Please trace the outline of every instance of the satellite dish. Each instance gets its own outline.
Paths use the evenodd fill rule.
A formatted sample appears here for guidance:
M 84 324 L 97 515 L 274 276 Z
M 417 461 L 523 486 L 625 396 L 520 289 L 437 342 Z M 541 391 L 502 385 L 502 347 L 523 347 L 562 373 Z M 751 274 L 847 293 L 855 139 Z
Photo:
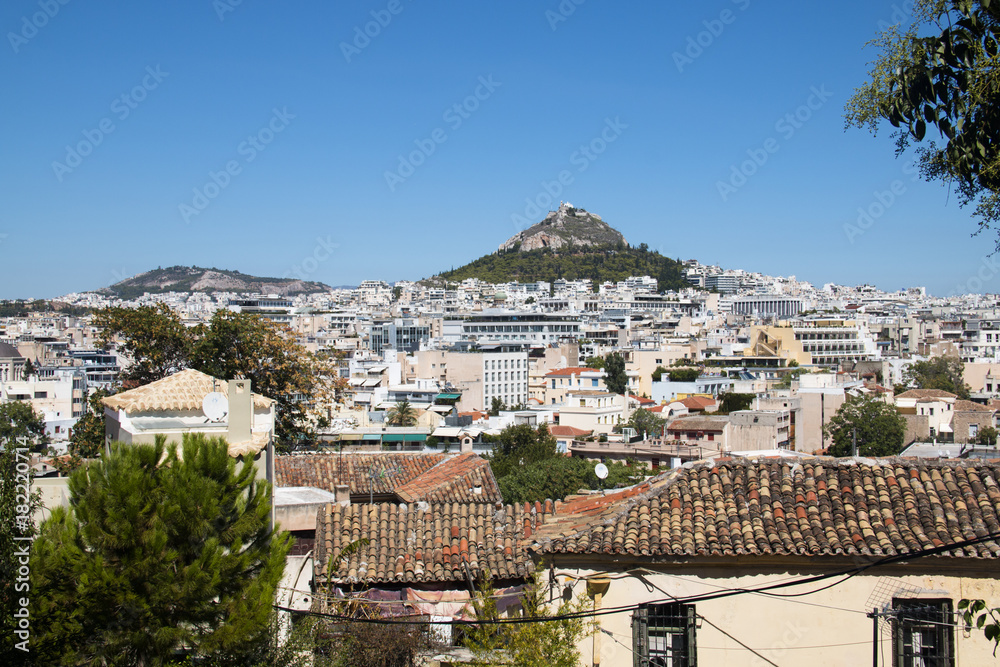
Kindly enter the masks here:
M 602 480 L 607 478 L 609 473 L 607 466 L 603 463 L 598 463 L 595 467 L 594 471 L 597 477 Z
M 228 400 L 225 395 L 219 392 L 210 392 L 204 398 L 202 402 L 202 409 L 207 418 L 213 422 L 218 422 L 225 418 L 228 413 Z

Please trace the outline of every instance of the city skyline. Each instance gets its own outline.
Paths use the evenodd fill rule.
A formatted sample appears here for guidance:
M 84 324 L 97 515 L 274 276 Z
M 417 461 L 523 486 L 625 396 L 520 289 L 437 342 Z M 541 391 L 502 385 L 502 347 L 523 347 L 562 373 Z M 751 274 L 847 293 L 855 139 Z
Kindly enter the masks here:
M 507 3 L 502 7 L 430 7 L 400 0 L 337 8 L 311 3 L 282 7 L 227 0 L 182 7 L 102 7 L 37 0 L 11 3 L 0 10 L 6 45 L 0 68 L 17 97 L 2 113 L 12 131 L 0 162 L 7 206 L 0 220 L 0 259 L 9 271 L 0 298 L 48 298 L 105 286 L 158 266 L 197 264 L 280 278 L 313 257 L 316 268 L 303 278 L 333 285 L 355 285 L 366 279 L 417 280 L 479 258 L 565 200 L 599 214 L 629 240 L 673 257 L 813 282 L 875 285 L 887 291 L 918 285 L 939 296 L 965 291 L 998 292 L 991 231 L 973 238 L 975 222 L 944 187 L 918 179 L 910 156 L 895 158 L 889 132 L 844 131 L 843 103 L 863 81 L 875 50 L 861 48 L 881 27 L 908 18 L 908 3 L 885 2 L 797 8 L 796 12 L 742 0 L 695 7 L 616 7 L 594 2 Z

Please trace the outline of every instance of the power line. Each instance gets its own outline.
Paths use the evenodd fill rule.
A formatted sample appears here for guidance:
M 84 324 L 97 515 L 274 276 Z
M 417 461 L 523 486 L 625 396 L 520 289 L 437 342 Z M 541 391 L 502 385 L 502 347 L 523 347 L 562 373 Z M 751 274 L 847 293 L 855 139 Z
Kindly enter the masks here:
M 547 617 L 523 617 L 492 619 L 479 621 L 469 620 L 442 621 L 438 624 L 465 625 L 497 625 L 555 621 L 590 618 L 636 610 L 643 605 L 673 602 L 688 604 L 730 597 L 737 595 L 759 593 L 785 599 L 791 597 L 770 593 L 770 591 L 818 582 L 837 577 L 844 577 L 844 579 L 818 589 L 794 595 L 799 596 L 812 594 L 835 586 L 869 569 L 958 550 L 1000 538 L 1000 533 L 992 533 L 981 537 L 905 554 L 889 556 L 849 569 L 807 577 L 796 580 L 789 580 L 754 588 L 741 588 L 724 590 L 719 592 L 643 603 L 603 608 L 599 610 L 575 612 Z M 318 616 L 349 622 L 412 625 L 426 621 L 403 621 L 391 619 L 364 619 L 338 614 L 297 610 L 273 604 L 274 608 L 294 614 Z

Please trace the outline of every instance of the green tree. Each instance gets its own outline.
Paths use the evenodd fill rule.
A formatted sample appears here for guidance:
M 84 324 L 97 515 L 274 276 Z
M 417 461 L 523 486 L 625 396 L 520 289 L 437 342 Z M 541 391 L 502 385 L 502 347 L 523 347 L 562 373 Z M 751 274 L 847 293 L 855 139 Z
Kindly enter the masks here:
M 852 455 L 852 438 L 856 432 L 857 447 L 859 456 L 880 457 L 899 454 L 904 441 L 906 426 L 905 420 L 896 410 L 894 406 L 873 395 L 850 396 L 841 406 L 825 427 L 825 434 L 833 440 L 829 453 L 833 456 L 843 457 Z
M 576 667 L 580 660 L 578 646 L 588 631 L 593 630 L 593 622 L 573 614 L 589 611 L 589 601 L 583 591 L 575 600 L 562 600 L 551 613 L 545 602 L 545 590 L 537 571 L 521 593 L 519 616 L 529 622 L 501 623 L 492 585 L 483 579 L 478 586 L 474 601 L 477 618 L 482 624 L 471 628 L 466 635 L 465 644 L 473 652 L 473 664 L 483 666 L 534 667 L 542 665 L 553 667 Z
M 627 425 L 636 430 L 639 435 L 644 435 L 647 437 L 658 437 L 662 434 L 665 420 L 656 414 L 645 409 L 639 408 L 633 412 L 628 421 Z
M 915 21 L 903 31 L 896 25 L 880 33 L 872 43 L 880 50 L 866 81 L 849 99 L 845 109 L 847 126 L 867 127 L 874 135 L 884 120 L 893 126 L 898 155 L 915 142 L 924 142 L 928 126 L 937 128 L 943 146 L 932 140 L 916 149 L 921 172 L 927 180 L 938 180 L 957 188 L 960 205 L 975 204 L 974 214 L 979 220 L 979 232 L 994 225 L 1000 217 L 1000 70 L 998 60 L 1000 48 L 1000 7 L 986 0 L 915 0 L 913 12 Z
M 160 379 L 187 368 L 192 342 L 191 333 L 176 313 L 163 303 L 159 303 L 154 306 L 141 306 L 137 308 L 111 307 L 96 311 L 92 323 L 101 329 L 98 339 L 100 346 L 107 348 L 113 341 L 117 341 L 117 348 L 130 362 L 119 374 L 119 380 L 125 389 L 141 386 Z
M 668 375 L 671 382 L 693 382 L 697 380 L 700 374 L 699 368 L 680 368 L 682 369 L 669 370 Z
M 32 453 L 44 453 L 50 441 L 45 431 L 45 424 L 43 416 L 35 412 L 29 403 L 22 401 L 12 401 L 0 404 L 0 442 L 11 442 L 19 440 L 23 441 Z
M 720 401 L 720 407 L 717 412 L 720 414 L 728 414 L 735 411 L 742 410 L 749 410 L 756 395 L 754 394 L 730 392 L 725 392 L 719 395 Z
M 22 369 L 22 375 L 25 379 L 29 378 L 37 373 L 37 369 L 30 359 L 26 359 Z
M 961 599 L 958 604 L 958 610 L 962 617 L 967 633 L 974 627 L 983 631 L 985 638 L 994 644 L 993 656 L 996 656 L 997 649 L 1000 645 L 1000 608 L 989 608 L 985 601 L 981 599 Z
M 614 352 L 605 356 L 605 377 L 604 379 L 605 385 L 610 392 L 623 395 L 627 392 L 628 379 L 625 367 L 625 362 L 623 357 L 620 353 Z
M 313 425 L 317 415 L 315 408 L 331 400 L 334 394 L 333 378 L 338 375 L 330 359 L 311 354 L 295 341 L 288 330 L 271 321 L 252 314 L 221 310 L 216 312 L 207 327 L 199 327 L 194 333 L 197 338 L 192 344 L 191 367 L 215 377 L 226 379 L 250 378 L 253 391 L 278 401 L 276 424 L 276 437 L 284 450 L 292 441 L 314 438 Z
M 585 361 L 585 367 L 592 368 L 598 370 L 603 370 L 605 367 L 605 361 L 603 357 L 595 356 L 590 356 Z
M 969 399 L 970 389 L 964 380 L 964 364 L 958 356 L 940 356 L 924 361 L 915 362 L 904 369 L 903 376 L 904 384 L 922 389 L 937 389 L 956 394 L 960 399 Z
M 507 407 L 503 400 L 498 397 L 493 397 L 491 401 L 491 405 L 488 411 L 488 416 L 499 416 L 500 413 L 507 410 Z
M 651 375 L 652 381 L 656 382 L 660 382 L 664 373 L 669 373 L 668 369 L 658 365 Z
M 248 458 L 238 465 L 229 455 L 225 439 L 185 434 L 181 448 L 166 445 L 161 436 L 154 445 L 113 445 L 110 454 L 75 471 L 69 480 L 70 508 L 57 508 L 42 525 L 32 553 L 32 624 L 34 647 L 44 665 L 104 664 L 157 666 L 165 663 L 182 647 L 203 655 L 235 650 L 260 635 L 269 622 L 275 591 L 290 543 L 288 534 L 274 534 L 269 526 L 271 489 L 268 481 L 256 478 L 254 462 Z
M 406 427 L 416 424 L 417 420 L 416 412 L 408 400 L 404 398 L 403 400 L 398 402 L 394 407 L 390 409 L 387 415 L 389 425 Z
M 489 458 L 491 469 L 498 480 L 518 467 L 539 461 L 547 460 L 559 456 L 556 439 L 549 433 L 547 425 L 543 424 L 537 429 L 527 424 L 519 424 L 506 427 L 498 436 L 492 437 L 493 451 Z
M 88 399 L 88 411 L 78 419 L 73 428 L 70 443 L 68 449 L 70 454 L 82 458 L 97 458 L 103 452 L 105 441 L 105 415 L 102 400 L 110 395 L 109 390 L 100 389 L 93 392 Z
M 991 426 L 987 426 L 979 431 L 977 436 L 978 444 L 985 446 L 993 447 L 996 446 L 998 435 L 997 429 Z

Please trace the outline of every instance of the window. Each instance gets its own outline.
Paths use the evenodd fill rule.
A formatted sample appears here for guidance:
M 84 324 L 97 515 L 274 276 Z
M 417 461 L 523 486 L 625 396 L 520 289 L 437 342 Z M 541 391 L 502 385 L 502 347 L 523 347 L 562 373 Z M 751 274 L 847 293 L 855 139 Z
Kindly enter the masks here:
M 633 663 L 635 667 L 693 667 L 697 664 L 695 635 L 697 618 L 694 605 L 672 603 L 641 605 L 634 613 L 632 619 L 633 649 Z
M 978 424 L 969 424 L 969 439 L 971 440 L 977 438 L 978 434 L 978 428 L 979 428 Z
M 954 661 L 953 626 L 955 622 L 950 600 L 934 599 L 914 599 L 893 599 L 893 607 L 895 618 L 893 624 L 893 650 L 895 667 L 953 667 Z

